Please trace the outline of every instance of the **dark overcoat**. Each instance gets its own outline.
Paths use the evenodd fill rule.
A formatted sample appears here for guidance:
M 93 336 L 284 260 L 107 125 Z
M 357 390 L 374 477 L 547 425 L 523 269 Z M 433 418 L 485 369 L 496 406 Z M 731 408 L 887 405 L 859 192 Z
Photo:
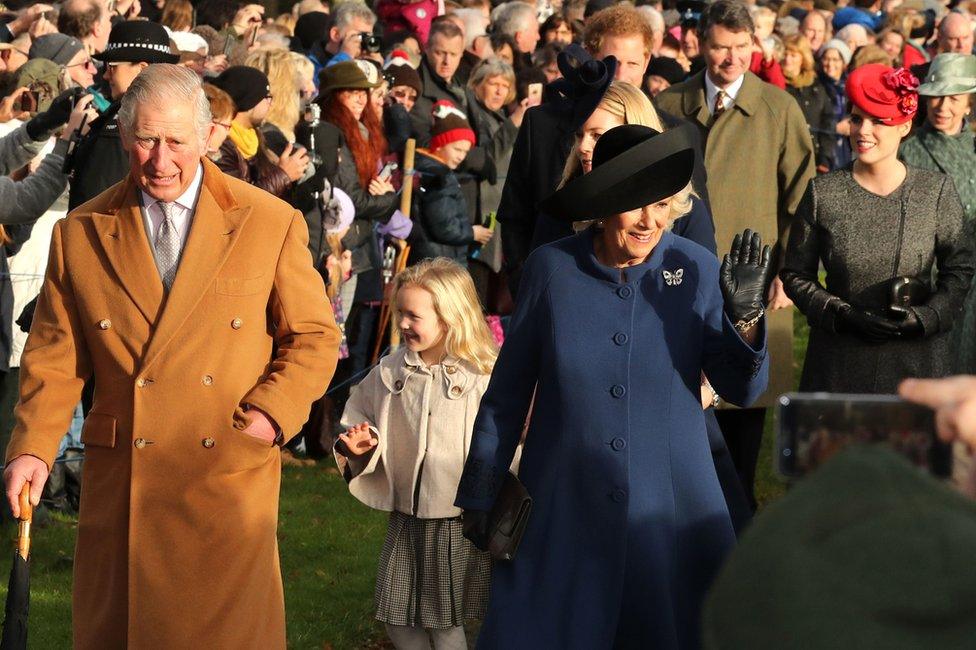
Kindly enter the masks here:
M 858 393 L 893 393 L 905 377 L 940 377 L 951 373 L 953 357 L 949 333 L 960 314 L 973 274 L 973 244 L 964 226 L 963 210 L 951 179 L 940 173 L 910 167 L 902 186 L 884 198 L 869 192 L 854 181 L 850 168 L 823 175 L 813 180 L 797 211 L 781 276 L 787 292 L 812 326 L 800 386 L 801 390 Z M 931 298 L 915 308 L 926 332 L 923 340 L 892 340 L 880 345 L 867 344 L 851 334 L 837 332 L 836 311 L 841 302 L 882 313 L 890 302 L 887 288 L 890 280 L 899 275 L 934 281 Z M 825 284 L 819 282 L 818 273 L 821 263 L 826 271 Z
M 747 405 L 765 389 L 767 374 L 764 323 L 756 351 L 741 340 L 724 314 L 714 254 L 667 231 L 646 262 L 627 269 L 627 277 L 598 263 L 593 253 L 593 229 L 535 250 L 527 262 L 521 296 L 477 418 L 456 504 L 466 509 L 489 510 L 515 451 L 534 392 L 534 407 L 518 473 L 535 502 L 516 561 L 495 564 L 489 609 L 479 638 L 479 648 L 552 648 L 592 650 L 614 646 L 649 648 L 695 647 L 697 643 L 699 607 L 708 586 L 735 538 L 712 462 L 699 395 L 700 372 L 705 371 L 718 391 L 728 400 Z

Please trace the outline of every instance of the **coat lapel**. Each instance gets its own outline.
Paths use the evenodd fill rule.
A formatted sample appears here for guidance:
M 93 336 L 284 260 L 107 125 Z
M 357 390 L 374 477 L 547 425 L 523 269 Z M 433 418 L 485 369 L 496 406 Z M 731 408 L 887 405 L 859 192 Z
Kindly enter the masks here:
M 105 213 L 92 213 L 92 222 L 107 258 L 125 290 L 150 324 L 156 321 L 163 298 L 163 288 L 145 230 L 137 194 L 137 186 L 129 179 L 118 188 Z
M 743 112 L 747 115 L 753 115 L 757 110 L 762 100 L 763 86 L 764 82 L 752 73 L 747 71 L 744 76 L 743 83 L 736 97 L 732 108 Z
M 710 127 L 711 115 L 706 104 L 705 96 L 704 75 L 704 70 L 694 76 L 687 82 L 687 86 L 683 93 L 683 111 L 687 119 L 694 121 L 707 131 Z
M 161 317 L 150 342 L 142 365 L 143 369 L 148 368 L 173 337 L 213 282 L 239 237 L 243 226 L 250 215 L 251 206 L 238 206 L 223 180 L 221 172 L 209 161 L 204 161 L 204 179 L 188 237 L 173 286 L 166 300 Z

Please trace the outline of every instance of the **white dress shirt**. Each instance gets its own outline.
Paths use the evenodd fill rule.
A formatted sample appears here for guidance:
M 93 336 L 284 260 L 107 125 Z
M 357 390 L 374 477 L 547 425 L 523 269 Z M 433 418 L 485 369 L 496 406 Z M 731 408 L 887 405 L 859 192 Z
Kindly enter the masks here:
M 173 223 L 180 236 L 181 251 L 185 246 L 193 216 L 197 199 L 202 181 L 203 174 L 202 165 L 198 165 L 194 178 L 184 193 L 175 200 L 172 212 Z M 151 250 L 155 251 L 154 244 L 157 233 L 166 219 L 159 201 L 142 190 L 142 214 Z
M 722 89 L 725 92 L 724 103 L 726 111 L 733 106 L 736 97 L 743 84 L 745 75 L 742 75 L 735 81 L 726 88 Z M 710 114 L 714 113 L 716 95 L 720 89 L 713 83 L 706 71 L 705 77 L 705 96 L 707 108 Z

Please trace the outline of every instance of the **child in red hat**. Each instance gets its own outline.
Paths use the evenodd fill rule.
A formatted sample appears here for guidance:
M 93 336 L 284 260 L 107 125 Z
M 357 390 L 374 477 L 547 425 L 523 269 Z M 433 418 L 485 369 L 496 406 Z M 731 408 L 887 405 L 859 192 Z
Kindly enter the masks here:
M 470 222 L 466 203 L 454 170 L 463 162 L 471 148 L 476 144 L 476 136 L 464 114 L 449 101 L 441 100 L 433 105 L 433 123 L 429 148 L 417 150 L 415 168 L 420 177 L 421 190 L 417 215 L 425 240 L 414 243 L 413 248 L 417 259 L 432 257 L 447 257 L 466 267 L 469 248 L 472 244 L 484 245 L 492 237 L 492 230 Z

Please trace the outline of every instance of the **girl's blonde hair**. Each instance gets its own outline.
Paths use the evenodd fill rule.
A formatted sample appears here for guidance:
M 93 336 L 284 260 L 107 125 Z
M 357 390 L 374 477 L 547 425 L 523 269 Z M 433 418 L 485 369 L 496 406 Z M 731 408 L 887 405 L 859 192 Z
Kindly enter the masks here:
M 664 132 L 665 128 L 653 104 L 641 90 L 628 83 L 620 81 L 612 81 L 597 108 L 603 109 L 622 120 L 623 124 L 634 124 L 652 128 L 659 132 Z M 675 195 L 671 203 L 671 217 L 672 221 L 688 213 L 691 209 L 692 184 L 690 183 Z M 558 187 L 563 187 L 567 183 L 582 174 L 577 142 L 573 146 L 565 167 Z M 591 221 L 577 222 L 576 230 L 585 229 Z
M 399 331 L 400 314 L 398 306 L 398 295 L 400 290 L 409 285 L 417 286 L 427 291 L 432 297 L 434 308 L 445 329 L 445 347 L 447 354 L 470 363 L 484 374 L 490 374 L 497 356 L 497 346 L 485 321 L 473 282 L 467 270 L 449 259 L 440 257 L 425 260 L 400 272 L 394 280 L 392 301 L 393 307 L 393 322 Z
M 295 140 L 294 130 L 300 118 L 300 89 L 298 85 L 298 72 L 289 51 L 281 49 L 260 49 L 249 53 L 243 64 L 255 68 L 267 74 L 272 96 L 272 102 L 265 121 L 279 128 L 289 141 Z

